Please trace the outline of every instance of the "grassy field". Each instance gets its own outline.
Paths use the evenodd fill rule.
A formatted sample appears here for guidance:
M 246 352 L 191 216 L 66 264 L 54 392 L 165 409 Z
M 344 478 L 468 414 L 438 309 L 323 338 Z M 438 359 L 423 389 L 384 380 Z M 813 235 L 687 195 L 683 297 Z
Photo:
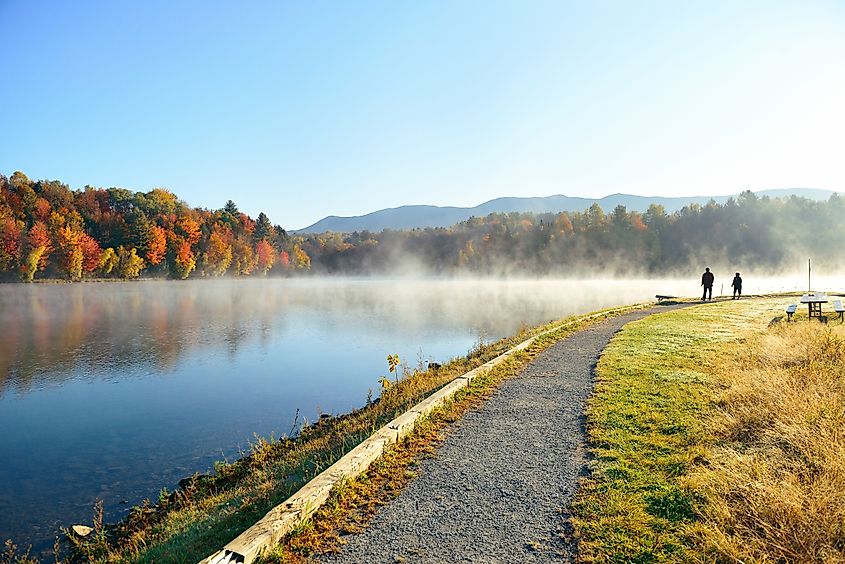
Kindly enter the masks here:
M 598 383 L 588 411 L 588 430 L 594 456 L 590 477 L 583 483 L 572 511 L 582 562 L 792 562 L 845 562 L 845 329 L 837 323 L 773 323 L 790 298 L 768 298 L 707 304 L 649 317 L 629 325 L 610 343 L 597 367 Z

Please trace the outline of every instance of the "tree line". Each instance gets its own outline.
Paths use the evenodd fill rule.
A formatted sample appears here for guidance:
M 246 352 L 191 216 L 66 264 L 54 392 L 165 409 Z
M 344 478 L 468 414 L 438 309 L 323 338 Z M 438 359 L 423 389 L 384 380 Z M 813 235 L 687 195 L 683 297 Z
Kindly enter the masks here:
M 722 204 L 690 205 L 670 214 L 658 204 L 641 213 L 618 206 L 608 214 L 596 203 L 584 212 L 546 213 L 498 213 L 472 218 L 448 228 L 292 235 L 261 213 L 253 220 L 230 200 L 218 211 L 190 207 L 168 190 L 157 188 L 145 193 L 118 188 L 72 190 L 58 181 L 32 181 L 19 171 L 8 177 L 0 175 L 0 275 L 6 279 L 63 278 L 75 281 L 87 277 L 199 277 L 310 274 L 389 275 L 404 272 L 441 275 L 575 275 L 599 271 L 611 275 L 659 275 L 696 270 L 706 263 L 746 269 L 780 269 L 794 265 L 798 257 L 838 258 L 845 235 L 843 223 L 844 200 L 835 194 L 824 202 L 797 197 L 761 199 L 748 190 Z
M 272 224 L 266 214 L 260 213 L 255 220 L 239 210 L 231 199 L 219 210 L 191 208 L 168 190 L 157 188 L 145 193 L 119 188 L 104 189 L 87 186 L 81 190 L 73 190 L 59 181 L 31 181 L 23 172 L 15 172 L 10 178 L 0 175 L 0 277 L 30 281 L 37 277 L 79 280 L 86 277 L 131 279 L 141 276 L 167 276 L 183 280 L 191 276 L 253 275 L 307 271 L 310 267 L 310 258 L 280 226 Z
M 300 245 L 312 258 L 313 272 L 350 274 L 389 273 L 404 269 L 434 274 L 519 275 L 581 276 L 592 273 L 653 276 L 697 273 L 706 265 L 735 270 L 778 271 L 795 268 L 809 257 L 835 262 L 841 258 L 845 236 L 845 200 L 834 193 L 826 202 L 797 197 L 779 198 L 759 197 L 747 190 L 722 204 L 690 205 L 670 214 L 662 206 L 653 204 L 642 214 L 619 205 L 608 214 L 596 203 L 584 212 L 545 213 L 494 213 L 484 217 L 474 217 L 449 228 L 432 228 L 403 231 L 362 232 L 345 235 L 328 233 L 301 238 Z

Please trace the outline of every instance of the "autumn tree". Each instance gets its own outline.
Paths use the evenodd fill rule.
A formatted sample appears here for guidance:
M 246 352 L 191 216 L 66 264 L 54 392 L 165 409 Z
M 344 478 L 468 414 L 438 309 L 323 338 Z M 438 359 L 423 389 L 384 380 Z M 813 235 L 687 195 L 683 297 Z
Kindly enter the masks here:
M 84 233 L 80 235 L 79 243 L 82 253 L 82 269 L 83 273 L 91 273 L 97 270 L 100 266 L 100 262 L 102 250 L 98 242 L 91 236 Z
M 264 239 L 261 239 L 256 243 L 255 252 L 257 260 L 257 268 L 262 274 L 266 274 L 273 266 L 275 258 L 275 250 L 271 244 Z
M 131 279 L 138 278 L 145 265 L 145 261 L 141 257 L 137 255 L 137 251 L 134 247 L 129 250 L 122 246 L 117 249 L 117 275 L 124 279 Z
M 196 267 L 196 260 L 189 241 L 180 237 L 176 237 L 171 244 L 173 248 L 173 257 L 170 263 L 171 273 L 175 278 L 186 279 Z
M 293 250 L 292 264 L 296 270 L 310 270 L 311 266 L 311 259 L 309 255 L 298 245 L 294 245 Z
M 48 200 L 42 197 L 38 197 L 34 203 L 32 211 L 32 217 L 38 221 L 46 222 L 51 214 L 52 208 Z
M 177 221 L 175 227 L 175 233 L 184 239 L 191 246 L 196 245 L 202 237 L 202 233 L 200 225 L 196 220 L 188 216 L 182 216 Z
M 23 219 L 27 216 L 25 210 L 31 210 L 34 206 L 35 202 L 38 197 L 33 188 L 33 183 L 22 171 L 17 171 L 12 174 L 8 181 L 8 186 L 10 194 L 14 196 L 11 199 L 12 208 L 18 215 L 19 219 Z
M 151 216 L 162 215 L 168 215 L 176 213 L 178 205 L 178 198 L 171 192 L 162 188 L 156 188 L 145 194 L 145 204 L 146 210 Z
M 251 245 L 236 237 L 232 242 L 232 264 L 234 274 L 238 276 L 245 276 L 250 274 L 257 266 L 257 258 Z
M 228 227 L 219 224 L 214 226 L 209 238 L 205 254 L 203 260 L 203 270 L 208 274 L 212 276 L 221 276 L 226 273 L 230 266 L 232 261 L 232 250 L 230 242 L 232 237 L 231 231 Z
M 20 276 L 23 281 L 32 282 L 35 274 L 39 268 L 42 256 L 45 251 L 45 246 L 39 246 L 31 249 L 28 253 L 25 262 L 21 265 L 20 272 Z
M 119 265 L 120 259 L 114 248 L 109 247 L 102 251 L 100 255 L 97 268 L 103 276 L 109 276 L 115 269 Z
M 74 229 L 69 224 L 59 229 L 58 240 L 60 259 L 60 268 L 67 279 L 72 281 L 81 279 L 83 266 L 83 260 L 84 256 L 80 239 L 83 233 Z
M 20 259 L 22 250 L 23 242 L 24 223 L 11 217 L 0 218 L 0 272 L 14 268 Z
M 150 233 L 150 238 L 148 244 L 147 250 L 144 257 L 150 265 L 155 266 L 159 264 L 164 260 L 167 250 L 167 238 L 166 231 L 163 227 L 157 226 L 152 226 Z
M 288 251 L 281 251 L 279 254 L 279 258 L 277 264 L 284 270 L 288 270 L 290 267 L 290 257 Z
M 38 221 L 30 228 L 27 234 L 28 247 L 30 251 L 35 249 L 42 248 L 38 255 L 38 260 L 37 269 L 43 271 L 46 267 L 48 258 L 50 254 L 54 249 L 48 227 L 45 223 Z

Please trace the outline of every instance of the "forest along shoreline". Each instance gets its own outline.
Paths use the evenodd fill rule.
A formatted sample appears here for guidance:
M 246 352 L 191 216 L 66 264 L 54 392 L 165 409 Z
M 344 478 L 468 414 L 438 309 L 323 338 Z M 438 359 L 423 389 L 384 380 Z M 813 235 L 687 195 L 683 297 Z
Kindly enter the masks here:
M 794 196 L 774 198 L 746 191 L 722 203 L 690 204 L 671 212 L 656 203 L 641 212 L 620 205 L 608 211 L 595 204 L 583 210 L 552 213 L 496 213 L 470 218 L 449 227 L 351 232 L 291 233 L 261 212 L 253 219 L 230 200 L 218 209 L 194 208 L 163 187 L 144 192 L 115 187 L 73 189 L 58 180 L 32 180 L 19 170 L 8 177 L 0 173 L 0 281 L 161 278 L 209 278 L 225 276 L 384 275 L 558 276 L 593 272 L 599 263 L 607 276 L 637 273 L 650 277 L 686 272 L 705 262 L 702 257 L 729 257 L 746 271 L 779 272 L 792 269 L 794 256 L 835 256 L 845 235 L 845 200 L 835 193 L 825 202 Z M 732 271 L 731 264 L 709 264 L 721 271 Z
M 275 441 L 259 440 L 252 447 L 249 455 L 231 464 L 217 464 L 213 475 L 196 475 L 181 481 L 179 490 L 171 493 L 163 490 L 157 502 L 146 503 L 132 509 L 125 520 L 111 527 L 102 523 L 96 511 L 86 536 L 69 533 L 73 558 L 88 560 L 120 559 L 130 561 L 167 561 L 177 555 L 188 560 L 200 560 L 229 541 L 258 520 L 271 508 L 285 499 L 384 424 L 451 380 L 483 364 L 529 338 L 584 316 L 579 315 L 525 331 L 491 344 L 480 344 L 465 357 L 455 359 L 436 368 L 407 372 L 384 388 L 380 398 L 357 410 L 342 416 L 322 418 L 314 424 L 303 428 L 298 436 Z M 557 331 L 538 342 L 537 347 L 545 347 L 572 331 L 573 327 Z M 606 315 L 613 315 L 618 308 L 604 311 Z

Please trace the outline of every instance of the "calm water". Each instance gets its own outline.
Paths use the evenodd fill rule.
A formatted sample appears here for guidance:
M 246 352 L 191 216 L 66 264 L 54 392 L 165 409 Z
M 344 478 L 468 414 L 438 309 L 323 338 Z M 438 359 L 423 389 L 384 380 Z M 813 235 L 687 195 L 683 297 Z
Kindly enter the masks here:
M 297 409 L 311 421 L 321 413 L 341 413 L 362 405 L 386 368 L 386 355 L 396 353 L 409 365 L 464 355 L 479 338 L 490 340 L 515 333 L 519 328 L 606 306 L 647 300 L 658 292 L 685 295 L 695 294 L 697 281 L 570 281 L 502 282 L 492 281 L 246 280 L 57 285 L 0 285 L 0 429 L 0 540 L 13 537 L 20 546 L 51 547 L 60 526 L 90 521 L 94 500 L 103 499 L 109 521 L 117 519 L 131 506 L 197 471 L 207 471 L 215 460 L 236 457 L 256 436 L 289 434 Z M 782 289 L 772 282 L 764 289 Z

